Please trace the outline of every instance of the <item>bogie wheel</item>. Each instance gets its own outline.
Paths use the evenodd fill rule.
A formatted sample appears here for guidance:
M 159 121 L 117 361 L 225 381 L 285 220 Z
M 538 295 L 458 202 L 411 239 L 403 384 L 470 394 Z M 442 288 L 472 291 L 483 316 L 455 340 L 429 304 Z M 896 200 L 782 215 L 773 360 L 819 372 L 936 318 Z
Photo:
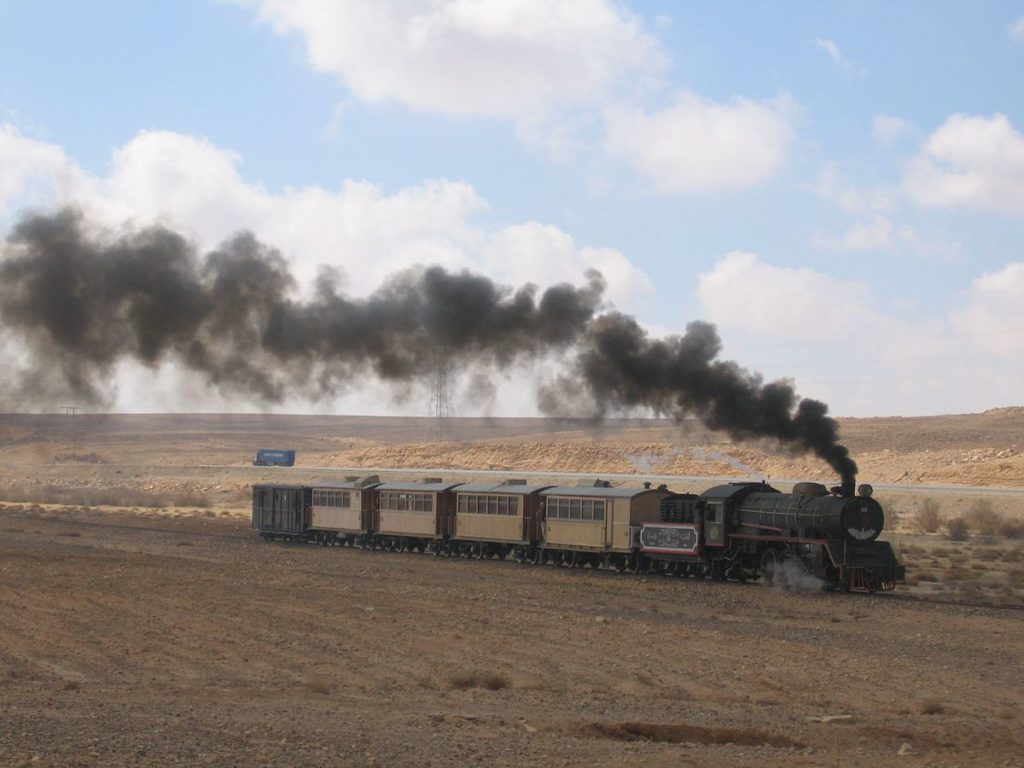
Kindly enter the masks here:
M 777 560 L 775 551 L 771 549 L 767 549 L 762 553 L 761 560 L 761 578 L 763 583 L 770 586 L 774 584 L 776 579 L 776 570 Z

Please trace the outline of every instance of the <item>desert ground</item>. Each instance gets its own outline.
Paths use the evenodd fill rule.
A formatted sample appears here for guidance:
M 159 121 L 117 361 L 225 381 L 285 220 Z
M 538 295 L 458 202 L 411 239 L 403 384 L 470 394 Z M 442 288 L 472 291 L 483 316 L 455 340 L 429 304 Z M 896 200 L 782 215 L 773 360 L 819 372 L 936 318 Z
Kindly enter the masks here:
M 888 513 L 887 535 L 908 567 L 908 583 L 890 597 L 801 592 L 737 584 L 262 542 L 248 525 L 248 488 L 254 481 L 338 478 L 374 468 L 431 468 L 455 480 L 481 469 L 517 476 L 603 475 L 680 478 L 670 487 L 695 491 L 719 477 L 836 481 L 827 466 L 767 442 L 735 442 L 690 422 L 415 419 L 258 415 L 0 416 L 0 765 L 81 766 L 216 765 L 573 765 L 1024 766 L 1024 538 L 1024 409 L 1009 408 L 970 416 L 841 420 L 842 437 Z M 296 448 L 296 468 L 255 468 L 249 463 L 257 447 Z

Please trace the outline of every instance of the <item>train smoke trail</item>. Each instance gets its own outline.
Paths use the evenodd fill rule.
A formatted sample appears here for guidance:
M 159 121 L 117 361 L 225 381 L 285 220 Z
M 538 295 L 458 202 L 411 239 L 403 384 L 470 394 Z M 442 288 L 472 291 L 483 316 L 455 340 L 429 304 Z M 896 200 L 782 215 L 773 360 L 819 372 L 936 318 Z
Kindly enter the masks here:
M 798 398 L 792 386 L 782 381 L 764 384 L 759 374 L 748 372 L 732 361 L 717 360 L 722 346 L 714 326 L 704 322 L 690 322 L 684 335 L 653 340 L 632 317 L 613 312 L 595 317 L 581 341 L 572 376 L 565 376 L 542 392 L 541 407 L 550 412 L 558 412 L 567 398 L 579 398 L 581 386 L 603 413 L 626 407 L 642 407 L 679 417 L 695 413 L 710 428 L 724 431 L 735 438 L 770 437 L 790 446 L 811 451 L 839 473 L 845 493 L 852 494 L 857 468 L 846 447 L 838 443 L 838 423 L 827 415 L 827 405 L 817 400 Z
M 575 349 L 574 373 L 541 390 L 540 406 L 549 413 L 584 395 L 603 413 L 634 406 L 677 415 L 697 414 L 709 427 L 740 437 L 768 437 L 815 452 L 852 484 L 857 468 L 837 439 L 837 425 L 821 402 L 799 398 L 787 383 L 764 383 L 732 362 L 716 360 L 721 346 L 713 325 L 692 322 L 684 336 L 652 340 L 631 317 L 615 313 L 599 314 L 605 282 L 596 271 L 584 288 L 556 285 L 540 294 L 530 285 L 512 291 L 469 272 L 453 274 L 439 267 L 417 268 L 394 275 L 369 297 L 354 300 L 341 293 L 329 272 L 323 272 L 309 301 L 295 299 L 296 283 L 280 253 L 243 233 L 202 257 L 183 236 L 163 227 L 150 227 L 111 238 L 87 234 L 82 215 L 68 209 L 54 214 L 27 216 L 8 235 L 0 265 L 0 323 L 27 350 L 28 360 L 20 382 L 6 397 L 23 402 L 52 378 L 84 402 L 102 403 L 108 392 L 114 364 L 129 358 L 154 367 L 172 359 L 199 373 L 212 386 L 275 403 L 296 392 L 318 398 L 342 391 L 355 375 L 368 369 L 384 380 L 408 381 L 429 376 L 439 349 L 468 365 L 533 359 L 555 350 Z
M 73 394 L 86 402 L 103 402 L 112 365 L 125 358 L 153 366 L 173 358 L 202 375 L 212 385 L 274 403 L 297 391 L 317 397 L 343 390 L 354 374 L 369 369 L 385 380 L 408 380 L 430 373 L 438 347 L 466 360 L 504 363 L 571 344 L 580 337 L 599 305 L 605 284 L 595 272 L 585 288 L 557 285 L 538 295 L 533 285 L 511 292 L 483 277 L 434 267 L 397 273 L 367 299 L 351 299 L 339 293 L 329 273 L 322 274 L 310 301 L 295 300 L 296 283 L 281 255 L 246 233 L 237 236 L 201 258 L 183 237 L 163 227 L 151 227 L 107 241 L 86 235 L 80 214 L 64 211 L 51 216 L 36 215 L 20 222 L 9 235 L 0 269 L 0 322 L 27 344 L 32 360 L 30 382 L 54 370 Z

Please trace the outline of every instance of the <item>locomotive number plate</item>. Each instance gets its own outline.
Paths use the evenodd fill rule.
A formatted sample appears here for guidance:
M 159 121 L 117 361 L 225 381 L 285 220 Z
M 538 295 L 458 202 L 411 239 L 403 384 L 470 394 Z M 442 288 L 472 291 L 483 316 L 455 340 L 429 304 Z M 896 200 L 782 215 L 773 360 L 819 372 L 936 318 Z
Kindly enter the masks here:
M 647 552 L 692 556 L 697 554 L 699 546 L 698 530 L 696 525 L 688 524 L 643 524 L 640 533 L 641 550 Z

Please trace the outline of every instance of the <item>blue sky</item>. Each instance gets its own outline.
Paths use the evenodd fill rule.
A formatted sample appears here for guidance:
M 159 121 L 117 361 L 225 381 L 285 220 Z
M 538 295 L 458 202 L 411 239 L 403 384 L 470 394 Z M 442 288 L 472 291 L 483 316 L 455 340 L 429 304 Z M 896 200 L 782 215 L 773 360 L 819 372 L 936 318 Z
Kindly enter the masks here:
M 353 293 L 368 292 L 389 272 L 415 262 L 476 269 L 507 283 L 581 280 L 585 268 L 597 265 L 612 282 L 611 300 L 658 334 L 682 331 L 689 320 L 708 319 L 719 325 L 727 356 L 772 378 L 792 377 L 800 394 L 825 399 L 839 416 L 964 412 L 1020 403 L 1024 317 L 1024 2 L 690 3 L 520 0 L 374 3 L 265 0 L 152 2 L 0 0 L 0 230 L 22 213 L 72 202 L 109 226 L 160 221 L 181 229 L 205 248 L 243 227 L 281 248 L 307 279 L 322 262 L 342 267 Z M 113 408 L 177 408 L 169 372 L 123 371 Z M 531 412 L 529 403 L 512 396 L 488 407 L 496 413 Z M 328 407 L 371 410 L 365 391 Z

